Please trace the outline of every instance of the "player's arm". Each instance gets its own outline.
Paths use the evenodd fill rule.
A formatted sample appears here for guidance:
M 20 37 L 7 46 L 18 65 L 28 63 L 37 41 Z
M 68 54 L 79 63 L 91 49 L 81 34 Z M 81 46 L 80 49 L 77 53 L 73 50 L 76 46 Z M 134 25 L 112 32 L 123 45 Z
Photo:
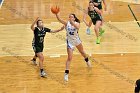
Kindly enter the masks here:
M 102 15 L 101 9 L 100 11 L 97 7 L 94 7 L 94 9 L 98 14 Z
M 85 26 L 91 27 L 92 23 L 92 20 L 90 20 L 89 23 L 85 21 L 83 22 L 87 25 Z
M 65 21 L 60 18 L 58 14 L 56 14 L 56 17 L 58 21 L 66 26 L 67 24 Z
M 32 23 L 31 28 L 33 32 L 35 29 L 35 27 L 34 27 L 36 23 L 39 19 L 39 17 L 37 17 L 35 21 Z
M 103 0 L 104 8 L 105 11 L 107 11 L 107 5 L 106 0 Z
M 51 30 L 50 33 L 54 33 L 59 32 L 63 30 L 64 30 L 65 27 L 64 26 L 59 29 L 57 30 Z
M 88 23 L 84 18 L 83 20 L 86 25 L 86 26 L 91 27 L 92 23 L 92 21 L 91 19 Z
M 91 19 L 89 23 L 86 21 L 87 14 L 87 11 L 85 11 L 83 18 L 83 22 L 87 25 L 85 26 L 91 27 L 92 23 Z

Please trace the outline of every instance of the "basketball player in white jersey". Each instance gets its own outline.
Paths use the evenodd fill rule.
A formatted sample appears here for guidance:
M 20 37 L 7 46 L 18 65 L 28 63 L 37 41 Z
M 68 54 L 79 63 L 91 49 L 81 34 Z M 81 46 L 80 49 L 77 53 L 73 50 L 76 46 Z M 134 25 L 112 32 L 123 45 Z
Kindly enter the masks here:
M 57 13 L 56 16 L 56 17 L 60 23 L 61 22 L 63 24 L 64 24 L 66 30 L 67 40 L 67 49 L 68 57 L 66 61 L 66 67 L 64 76 L 64 80 L 67 81 L 68 81 L 68 77 L 70 66 L 70 61 L 71 63 L 73 53 L 74 47 L 76 47 L 84 58 L 86 63 L 88 67 L 91 67 L 90 61 L 89 60 L 84 50 L 83 51 L 83 46 L 79 37 L 78 32 L 78 31 L 80 27 L 80 23 L 79 19 L 74 15 L 76 14 L 71 14 L 69 15 L 69 19 L 68 21 L 64 21 L 61 19 L 60 18 Z

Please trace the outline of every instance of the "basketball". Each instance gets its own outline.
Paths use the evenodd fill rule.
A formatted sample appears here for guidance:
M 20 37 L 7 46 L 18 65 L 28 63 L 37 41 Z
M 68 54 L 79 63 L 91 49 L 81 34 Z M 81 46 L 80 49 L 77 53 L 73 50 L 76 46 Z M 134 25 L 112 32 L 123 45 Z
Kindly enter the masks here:
M 51 12 L 54 14 L 58 14 L 60 10 L 61 9 L 57 6 L 52 6 L 51 8 Z

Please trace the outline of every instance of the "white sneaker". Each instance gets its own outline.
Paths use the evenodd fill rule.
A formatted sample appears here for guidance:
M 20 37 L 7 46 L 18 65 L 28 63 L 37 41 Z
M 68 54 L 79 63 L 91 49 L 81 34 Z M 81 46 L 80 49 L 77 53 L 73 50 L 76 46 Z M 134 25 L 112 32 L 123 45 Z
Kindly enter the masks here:
M 41 77 L 45 77 L 47 74 L 46 75 L 45 71 L 42 71 L 40 74 Z
M 68 81 L 68 74 L 66 72 L 64 75 L 64 80 L 67 81 Z
M 90 35 L 90 31 L 91 33 L 89 26 L 86 30 L 86 34 L 89 35 Z
M 91 67 L 91 62 L 89 61 L 85 63 L 88 65 L 86 66 Z

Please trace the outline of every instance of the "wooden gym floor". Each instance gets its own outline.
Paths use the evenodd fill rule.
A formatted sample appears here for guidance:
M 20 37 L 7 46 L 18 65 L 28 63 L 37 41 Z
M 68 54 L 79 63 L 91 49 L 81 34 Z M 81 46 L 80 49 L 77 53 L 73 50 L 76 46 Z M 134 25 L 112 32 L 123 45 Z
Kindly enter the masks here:
M 92 25 L 92 29 L 91 35 L 86 35 L 86 26 L 81 22 L 81 27 L 79 31 L 79 34 L 86 52 L 91 58 L 92 63 L 93 67 L 89 70 L 86 66 L 83 59 L 77 50 L 75 49 L 71 65 L 69 82 L 64 82 L 63 78 L 65 67 L 65 61 L 67 57 L 65 37 L 65 30 L 61 32 L 54 34 L 47 33 L 45 40 L 44 55 L 45 56 L 44 67 L 48 74 L 48 78 L 43 78 L 39 77 L 39 71 L 38 66 L 34 66 L 30 61 L 33 55 L 34 55 L 31 44 L 32 43 L 33 33 L 30 29 L 30 26 L 33 20 L 37 16 L 41 16 L 46 26 L 52 29 L 57 29 L 63 26 L 59 23 L 51 12 L 41 13 L 44 11 L 50 11 L 50 6 L 57 3 L 60 7 L 62 9 L 60 14 L 63 19 L 67 19 L 69 13 L 72 12 L 76 13 L 81 21 L 83 14 L 76 6 L 80 5 L 83 8 L 85 8 L 84 4 L 87 4 L 87 0 L 83 0 L 83 2 L 80 0 L 37 0 L 32 0 L 32 2 L 28 3 L 31 0 L 5 0 L 0 10 L 0 46 L 0 93 L 95 93 L 133 93 L 135 80 L 139 79 L 140 68 L 140 39 L 139 41 L 140 33 L 140 29 L 133 17 L 127 6 L 130 2 L 130 4 L 139 21 L 140 19 L 140 13 L 138 9 L 140 6 L 138 1 L 137 4 L 131 4 L 135 1 L 125 0 L 123 3 L 123 0 L 115 0 L 111 1 L 107 0 L 108 4 L 108 11 L 104 13 L 105 22 L 103 27 L 106 31 L 102 38 L 100 45 L 95 44 L 95 35 Z M 67 7 L 72 7 L 66 11 L 65 10 Z M 38 4 L 40 4 L 43 6 L 38 8 Z M 73 4 L 76 7 L 70 6 Z M 34 8 L 30 7 L 33 5 Z M 38 11 L 41 9 L 42 11 Z

